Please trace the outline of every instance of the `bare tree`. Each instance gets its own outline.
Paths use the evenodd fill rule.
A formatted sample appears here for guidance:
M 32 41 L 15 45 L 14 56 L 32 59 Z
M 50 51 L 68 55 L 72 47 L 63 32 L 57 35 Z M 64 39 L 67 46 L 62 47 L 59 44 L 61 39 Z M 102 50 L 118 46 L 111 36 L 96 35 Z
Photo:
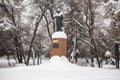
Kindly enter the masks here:
M 74 29 L 76 29 L 74 34 L 76 33 L 77 37 L 78 38 L 76 42 L 78 42 L 78 40 L 80 40 L 89 45 L 90 49 L 92 66 L 94 66 L 94 59 L 92 58 L 96 57 L 98 64 L 99 68 L 100 66 L 99 55 L 97 51 L 97 48 L 95 36 L 94 33 L 95 35 L 95 17 L 96 9 L 98 5 L 99 4 L 95 3 L 96 2 L 91 0 L 77 1 L 77 2 L 72 0 L 70 6 L 71 6 L 71 10 L 72 10 L 70 14 L 71 20 L 74 22 L 70 22 L 72 23 L 68 25 L 74 26 Z M 74 25 L 71 25 L 72 24 Z M 78 28 L 75 28 L 76 27 Z M 76 32 L 77 31 L 77 34 Z
M 5 12 L 5 17 L 8 18 L 11 23 L 10 24 L 15 27 L 13 30 L 12 32 L 11 30 L 12 36 L 13 34 L 14 43 L 16 51 L 18 62 L 20 63 L 24 62 L 23 61 L 22 57 L 23 59 L 23 53 L 24 53 L 22 44 L 21 39 L 19 34 L 20 30 L 19 32 L 19 27 L 18 23 L 17 25 L 18 21 L 17 19 L 21 17 L 16 18 L 16 14 L 18 16 L 19 15 L 21 15 L 16 13 L 18 12 L 19 13 L 18 11 L 21 11 L 20 10 L 20 9 L 17 11 L 17 9 L 15 7 L 13 4 L 12 5 L 10 0 L 2 0 L 2 2 L 0 4 L 1 9 L 2 8 L 4 14 Z

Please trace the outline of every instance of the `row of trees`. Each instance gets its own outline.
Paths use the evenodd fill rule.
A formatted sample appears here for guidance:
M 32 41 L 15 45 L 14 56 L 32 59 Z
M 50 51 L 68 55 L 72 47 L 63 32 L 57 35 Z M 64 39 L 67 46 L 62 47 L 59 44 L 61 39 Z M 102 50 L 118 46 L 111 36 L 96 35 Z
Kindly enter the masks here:
M 70 5 L 71 9 L 69 12 L 69 14 L 67 15 L 69 19 L 67 20 L 71 23 L 67 24 L 68 35 L 72 34 L 71 35 L 73 36 L 74 34 L 74 40 L 73 40 L 76 44 L 76 45 L 72 47 L 74 47 L 79 48 L 80 52 L 84 54 L 87 53 L 87 54 L 83 56 L 87 56 L 91 57 L 91 66 L 94 66 L 94 59 L 92 58 L 96 58 L 97 62 L 98 62 L 98 66 L 101 67 L 101 62 L 99 58 L 103 58 L 105 51 L 108 50 L 112 51 L 113 55 L 116 50 L 119 54 L 119 50 L 114 49 L 115 43 L 120 41 L 120 33 L 119 35 L 120 29 L 120 23 L 119 25 L 120 20 L 118 19 L 119 17 L 119 11 L 118 2 L 118 1 L 107 3 L 107 5 L 103 5 L 106 3 L 104 3 L 100 0 L 90 0 L 78 1 L 74 1 L 72 0 L 71 2 L 70 0 L 68 5 Z M 110 24 L 108 25 L 106 25 L 103 21 L 107 19 L 112 21 L 109 23 L 110 22 L 106 22 Z M 69 47 L 70 51 L 72 48 L 70 45 Z M 75 43 L 68 43 L 72 45 Z M 73 32 L 74 33 L 69 33 L 69 31 Z M 70 39 L 69 39 L 70 41 L 72 40 Z M 117 56 L 119 56 L 118 54 Z M 85 46 L 86 45 L 88 46 Z M 79 47 L 80 46 L 82 47 Z
M 48 55 L 50 52 L 50 44 L 51 34 L 56 31 L 55 30 L 55 26 L 54 15 L 57 8 L 59 8 L 63 11 L 64 15 L 64 25 L 65 31 L 68 37 L 68 55 L 70 55 L 72 51 L 74 51 L 78 50 L 81 56 L 86 58 L 87 60 L 87 57 L 91 58 L 91 66 L 94 66 L 94 59 L 92 58 L 96 58 L 99 67 L 101 67 L 101 62 L 99 58 L 103 58 L 103 56 L 106 50 L 110 50 L 113 54 L 115 52 L 114 45 L 115 42 L 119 42 L 120 40 L 120 13 L 119 8 L 120 5 L 118 0 L 111 2 L 108 0 L 56 0 L 29 0 L 31 1 L 23 0 L 18 0 L 20 1 L 12 0 L 2 0 L 0 3 L 0 18 L 1 16 L 0 23 L 0 44 L 1 44 L 0 48 L 1 52 L 1 56 L 5 54 L 3 53 L 14 55 L 14 56 L 20 64 L 24 62 L 28 65 L 29 64 L 29 60 L 32 55 L 34 51 L 39 62 L 39 59 L 40 55 L 47 53 Z M 110 21 L 106 23 L 105 22 L 105 21 Z M 108 24 L 110 25 L 105 25 Z

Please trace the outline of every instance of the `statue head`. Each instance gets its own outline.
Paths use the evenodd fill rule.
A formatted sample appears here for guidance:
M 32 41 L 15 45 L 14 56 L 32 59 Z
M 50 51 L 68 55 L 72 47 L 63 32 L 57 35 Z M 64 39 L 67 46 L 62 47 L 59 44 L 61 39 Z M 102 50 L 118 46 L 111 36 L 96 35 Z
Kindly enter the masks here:
M 60 9 L 58 7 L 57 12 L 58 13 L 60 13 Z

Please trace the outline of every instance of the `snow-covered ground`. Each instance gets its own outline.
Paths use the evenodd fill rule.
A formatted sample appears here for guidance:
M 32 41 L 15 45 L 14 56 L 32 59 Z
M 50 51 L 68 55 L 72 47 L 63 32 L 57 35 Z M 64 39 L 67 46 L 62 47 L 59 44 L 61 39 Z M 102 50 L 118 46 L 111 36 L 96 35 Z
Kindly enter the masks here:
M 11 59 L 10 62 L 11 66 L 7 65 L 9 64 L 9 61 L 8 60 L 4 58 L 0 58 L 0 69 L 3 68 L 5 68 L 14 67 L 16 63 L 14 59 Z
M 98 68 L 84 67 L 79 66 L 68 62 L 68 61 L 65 57 L 61 57 L 56 56 L 52 57 L 48 63 L 44 63 L 38 66 L 26 66 L 28 67 L 24 66 L 8 68 L 0 68 L 0 80 L 120 80 L 119 74 L 120 76 L 120 70 L 114 69 L 102 69 Z

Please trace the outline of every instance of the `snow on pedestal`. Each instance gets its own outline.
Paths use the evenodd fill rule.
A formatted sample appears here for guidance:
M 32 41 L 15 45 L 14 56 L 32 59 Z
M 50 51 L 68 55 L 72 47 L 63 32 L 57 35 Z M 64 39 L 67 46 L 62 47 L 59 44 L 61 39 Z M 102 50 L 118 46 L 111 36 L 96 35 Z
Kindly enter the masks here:
M 67 36 L 64 32 L 60 31 L 53 33 L 52 37 L 51 46 L 51 55 L 53 56 L 57 56 L 55 55 L 60 56 L 66 56 L 67 52 Z
M 67 39 L 67 35 L 63 32 L 62 31 L 58 31 L 58 32 L 53 33 L 52 38 L 62 38 Z

